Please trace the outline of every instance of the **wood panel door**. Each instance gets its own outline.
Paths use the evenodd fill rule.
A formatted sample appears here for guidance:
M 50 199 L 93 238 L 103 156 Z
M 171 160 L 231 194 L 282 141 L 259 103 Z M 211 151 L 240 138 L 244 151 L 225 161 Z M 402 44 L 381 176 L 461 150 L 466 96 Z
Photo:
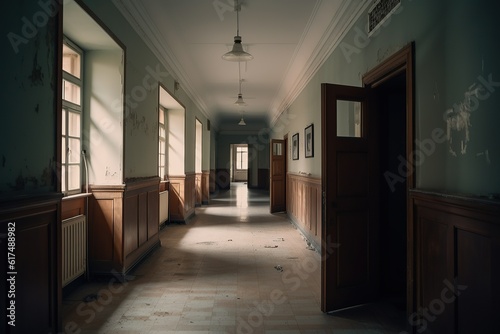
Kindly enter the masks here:
M 378 270 L 378 232 L 379 228 L 378 215 L 378 181 L 377 124 L 369 109 L 370 92 L 367 88 L 322 84 L 322 181 L 323 203 L 322 242 L 322 310 L 328 312 L 368 302 L 377 296 L 379 275 Z
M 272 139 L 270 149 L 271 155 L 270 182 L 270 213 L 286 211 L 285 185 L 286 179 L 285 165 L 286 161 L 286 149 L 285 140 Z

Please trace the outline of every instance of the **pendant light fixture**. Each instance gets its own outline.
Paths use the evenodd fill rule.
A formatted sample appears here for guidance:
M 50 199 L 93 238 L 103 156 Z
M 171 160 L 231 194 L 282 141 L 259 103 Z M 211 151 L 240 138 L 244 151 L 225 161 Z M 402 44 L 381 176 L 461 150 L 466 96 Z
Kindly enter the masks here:
M 252 55 L 244 51 L 241 43 L 242 39 L 239 33 L 239 11 L 241 10 L 241 6 L 239 0 L 235 0 L 235 9 L 237 16 L 237 32 L 234 38 L 234 42 L 232 50 L 226 53 L 221 58 L 228 61 L 237 61 L 239 62 L 244 61 L 248 61 L 253 59 Z
M 238 70 L 239 76 L 238 74 L 239 82 L 239 90 L 238 97 L 234 104 L 241 106 L 246 105 L 246 104 L 243 99 L 241 89 L 241 82 L 242 84 L 241 74 L 240 63 L 238 63 Z
M 242 116 L 240 121 L 239 121 L 238 125 L 243 126 L 247 125 L 246 124 L 243 118 L 243 116 Z

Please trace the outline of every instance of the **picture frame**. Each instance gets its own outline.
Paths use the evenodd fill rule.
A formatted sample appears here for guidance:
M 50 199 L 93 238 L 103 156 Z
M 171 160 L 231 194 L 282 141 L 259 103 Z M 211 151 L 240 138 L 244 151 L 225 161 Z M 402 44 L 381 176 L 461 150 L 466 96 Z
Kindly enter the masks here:
M 304 140 L 305 150 L 304 150 L 306 159 L 307 158 L 314 157 L 314 127 L 312 123 L 311 125 L 307 126 L 304 131 Z
M 298 160 L 299 158 L 299 133 L 297 133 L 292 136 L 292 159 L 294 160 Z

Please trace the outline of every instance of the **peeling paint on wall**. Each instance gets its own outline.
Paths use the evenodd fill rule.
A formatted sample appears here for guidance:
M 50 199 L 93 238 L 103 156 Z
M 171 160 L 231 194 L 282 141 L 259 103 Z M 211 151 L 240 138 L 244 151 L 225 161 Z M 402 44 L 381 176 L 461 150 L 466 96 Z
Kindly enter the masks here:
M 33 61 L 33 65 L 31 75 L 30 74 L 29 78 L 31 81 L 31 85 L 34 86 L 43 85 L 43 82 L 44 76 L 42 72 L 41 67 L 38 62 L 38 51 L 37 51 L 34 56 Z
M 470 132 L 469 130 L 472 125 L 470 120 L 472 113 L 478 110 L 481 102 L 489 99 L 500 85 L 500 81 L 494 81 L 492 73 L 487 76 L 481 75 L 477 76 L 477 81 L 470 85 L 464 94 L 464 98 L 462 102 L 455 104 L 450 108 L 445 111 L 444 118 L 447 124 L 447 137 L 449 145 L 449 152 L 454 156 L 458 156 L 457 152 L 464 156 L 467 152 L 467 144 L 470 140 Z M 484 65 L 484 61 L 482 61 L 482 68 Z M 486 161 L 489 163 L 489 157 Z
M 457 151 L 462 155 L 467 154 L 467 145 L 470 140 L 470 131 L 469 129 L 472 125 L 470 121 L 471 112 L 477 109 L 478 105 L 473 105 L 473 101 L 477 101 L 479 89 L 474 82 L 465 92 L 463 101 L 446 110 L 445 114 L 447 126 L 447 136 L 449 151 L 453 156 L 457 156 Z M 476 100 L 471 99 L 475 96 Z
M 117 175 L 117 172 L 115 171 L 110 171 L 109 167 L 107 166 L 106 165 L 106 169 L 105 176 L 108 177 L 113 177 Z
M 129 120 L 131 125 L 131 132 L 136 131 L 134 130 L 139 130 L 143 132 L 147 135 L 149 135 L 149 125 L 147 124 L 145 116 L 141 116 L 143 117 L 139 118 L 136 112 L 130 112 L 127 117 L 127 120 Z
M 31 175 L 25 175 L 25 173 L 23 173 L 23 169 L 21 169 L 13 184 L 11 182 L 9 185 L 10 189 L 14 191 L 21 191 L 31 189 L 35 189 L 43 187 L 52 186 L 55 184 L 55 162 L 51 159 L 48 164 L 48 166 L 43 169 L 41 174 L 39 178 Z M 5 157 L 3 157 L 3 167 L 5 167 Z M 28 166 L 25 166 L 25 170 L 29 173 Z
M 20 170 L 19 174 L 16 179 L 14 184 L 12 186 L 11 184 L 11 189 L 15 191 L 18 190 L 24 190 L 28 188 L 38 188 L 38 181 L 36 177 L 30 176 L 23 176 L 22 170 Z
M 43 186 L 50 186 L 55 184 L 56 165 L 53 160 L 50 160 L 48 166 L 43 169 L 42 173 L 40 178 L 42 187 Z

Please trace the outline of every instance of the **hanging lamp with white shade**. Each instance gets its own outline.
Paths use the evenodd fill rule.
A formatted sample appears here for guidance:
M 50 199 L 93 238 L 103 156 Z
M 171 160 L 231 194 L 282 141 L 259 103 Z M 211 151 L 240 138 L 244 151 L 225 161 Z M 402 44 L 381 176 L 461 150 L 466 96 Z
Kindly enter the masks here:
M 238 63 L 238 72 L 239 86 L 239 90 L 237 100 L 233 103 L 240 106 L 242 106 L 246 105 L 245 101 L 243 99 L 241 90 L 241 86 L 242 82 L 241 75 L 240 63 Z
M 241 6 L 239 0 L 235 0 L 235 9 L 237 16 L 237 32 L 234 38 L 234 42 L 232 50 L 222 55 L 222 59 L 229 61 L 239 62 L 244 61 L 248 61 L 253 59 L 253 56 L 249 53 L 244 51 L 241 43 L 242 39 L 239 33 L 239 11 L 241 10 Z

